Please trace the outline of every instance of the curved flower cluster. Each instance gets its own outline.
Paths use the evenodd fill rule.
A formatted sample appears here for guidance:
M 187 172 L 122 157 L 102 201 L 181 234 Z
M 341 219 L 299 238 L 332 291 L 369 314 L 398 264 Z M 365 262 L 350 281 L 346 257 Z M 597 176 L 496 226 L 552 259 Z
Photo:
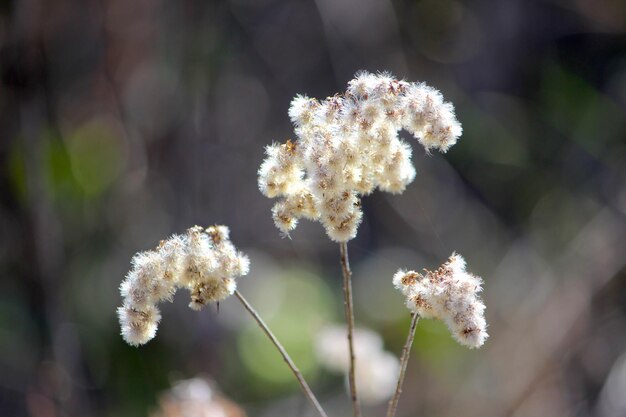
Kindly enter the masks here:
M 396 383 L 400 368 L 399 360 L 393 355 L 383 349 L 383 340 L 376 332 L 362 328 L 356 328 L 354 334 L 354 343 L 356 363 L 356 383 L 362 400 L 370 404 L 375 404 L 390 398 L 396 387 Z M 349 371 L 350 362 L 349 358 L 348 343 L 346 337 L 346 326 L 326 326 L 319 332 L 315 347 L 317 357 L 321 364 L 330 371 L 346 374 L 346 378 Z
M 399 270 L 393 277 L 394 286 L 407 297 L 406 302 L 408 308 L 422 317 L 440 319 L 444 321 L 457 341 L 461 344 L 474 348 L 480 347 L 488 337 L 486 330 L 487 325 L 484 316 L 485 306 L 477 294 L 482 290 L 482 279 L 467 272 L 465 261 L 461 255 L 453 253 L 446 263 L 435 271 L 424 270 L 424 275 L 413 271 L 408 271 Z
M 249 259 L 235 248 L 229 239 L 229 229 L 225 226 L 214 226 L 204 229 L 199 226 L 193 226 L 183 236 L 175 235 L 159 244 L 156 250 L 138 253 L 132 259 L 133 267 L 120 287 L 123 304 L 118 310 L 122 336 L 126 342 L 132 345 L 144 344 L 154 337 L 161 317 L 156 304 L 164 300 L 171 301 L 173 295 L 178 288 L 187 288 L 191 293 L 191 301 L 189 305 L 192 309 L 199 310 L 210 301 L 220 301 L 233 294 L 236 288 L 235 278 L 247 274 L 249 269 Z
M 297 141 L 270 145 L 266 151 L 267 156 L 259 170 L 259 189 L 268 198 L 281 197 L 272 210 L 274 223 L 286 235 L 297 226 L 298 219 L 303 218 L 320 221 L 331 239 L 338 242 L 344 242 L 354 238 L 361 220 L 360 196 L 369 194 L 377 188 L 393 193 L 401 193 L 416 175 L 411 160 L 411 146 L 397 136 L 400 130 L 405 129 L 415 136 L 427 151 L 437 149 L 444 152 L 455 143 L 462 130 L 455 116 L 453 106 L 445 102 L 438 91 L 421 83 L 411 83 L 395 79 L 389 74 L 375 75 L 362 71 L 350 82 L 344 95 L 336 95 L 321 102 L 306 96 L 296 96 L 291 103 L 289 115 L 295 126 Z

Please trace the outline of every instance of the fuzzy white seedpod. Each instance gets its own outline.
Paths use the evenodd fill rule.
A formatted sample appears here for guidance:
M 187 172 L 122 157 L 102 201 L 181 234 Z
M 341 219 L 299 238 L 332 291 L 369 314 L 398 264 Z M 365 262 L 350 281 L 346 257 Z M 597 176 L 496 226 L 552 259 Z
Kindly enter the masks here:
M 415 177 L 415 170 L 412 165 L 410 147 L 398 137 L 398 132 L 403 128 L 413 134 L 427 151 L 437 149 L 444 152 L 455 143 L 462 130 L 455 117 L 452 105 L 445 102 L 438 91 L 421 83 L 411 83 L 395 79 L 390 73 L 374 74 L 363 71 L 358 73 L 348 84 L 347 91 L 341 95 L 335 95 L 322 101 L 299 95 L 292 100 L 288 114 L 294 125 L 297 140 L 268 147 L 266 157 L 259 170 L 259 190 L 269 198 L 283 197 L 283 202 L 273 206 L 273 218 L 277 227 L 285 236 L 296 227 L 298 219 L 303 217 L 322 222 L 330 238 L 341 243 L 355 238 L 362 214 L 360 209 L 350 211 L 338 206 L 338 212 L 329 212 L 328 206 L 333 204 L 335 196 L 350 193 L 358 197 L 369 194 L 377 189 L 400 194 Z M 302 214 L 294 209 L 293 195 L 312 195 L 310 202 L 315 205 Z
M 217 260 L 214 253 L 210 239 L 204 232 L 202 227 L 195 226 L 187 230 L 186 256 L 184 263 L 184 269 L 181 278 L 183 285 L 190 287 L 194 286 L 198 282 L 202 282 L 206 280 L 210 274 L 214 271 L 217 266 Z
M 207 235 L 210 239 L 212 244 L 215 246 L 226 245 L 230 245 L 230 231 L 228 227 L 223 225 L 214 225 L 206 228 L 205 231 Z
M 289 208 L 289 210 L 296 218 L 318 219 L 319 215 L 316 208 L 317 205 L 313 196 L 306 187 L 301 187 L 300 191 L 293 194 L 286 198 L 285 202 Z
M 294 229 L 297 225 L 298 219 L 293 212 L 292 207 L 288 204 L 286 200 L 281 200 L 274 205 L 272 209 L 272 217 L 274 221 L 275 226 L 280 230 L 283 235 L 288 236 L 290 231 Z
M 390 159 L 386 163 L 382 171 L 379 175 L 379 186 L 381 190 L 396 194 L 402 193 L 405 189 L 407 185 L 413 181 L 416 175 L 416 171 L 411 161 L 411 147 L 403 141 L 399 140 L 397 148 L 392 150 Z
M 399 269 L 394 275 L 392 279 L 392 282 L 395 288 L 400 291 L 403 295 L 407 296 L 414 283 L 418 278 L 419 274 L 413 271 L 408 271 L 403 269 Z
M 155 336 L 160 316 L 157 304 L 162 301 L 171 301 L 173 293 L 180 288 L 187 288 L 191 294 L 190 308 L 198 310 L 210 302 L 220 301 L 233 294 L 236 289 L 236 278 L 247 274 L 249 270 L 249 260 L 246 255 L 237 250 L 230 240 L 228 227 L 216 225 L 205 229 L 196 225 L 188 230 L 184 236 L 174 235 L 169 239 L 161 242 L 155 250 L 141 253 L 134 256 L 132 262 L 133 267 L 119 288 L 124 301 L 118 312 L 122 335 L 125 341 L 132 345 L 144 344 Z
M 443 320 L 447 325 L 453 336 L 459 343 L 472 348 L 476 348 L 482 346 L 488 337 L 487 326 L 484 316 L 485 305 L 478 295 L 482 289 L 482 278 L 466 272 L 466 263 L 461 255 L 453 253 L 445 264 L 433 272 L 426 270 L 423 274 L 412 271 L 399 270 L 393 277 L 393 285 L 406 296 L 406 304 L 409 309 L 424 318 L 431 318 Z
M 296 226 L 298 219 L 303 218 L 312 219 L 316 219 L 320 216 L 316 210 L 316 204 L 313 196 L 305 187 L 301 187 L 299 192 L 293 194 L 288 197 L 283 199 L 275 204 L 272 212 L 275 223 L 278 229 L 282 232 L 286 234 Z
M 182 273 L 184 255 L 185 241 L 181 236 L 175 235 L 170 238 L 170 239 L 160 242 L 159 247 L 159 254 L 162 260 L 164 269 L 163 274 L 163 278 L 167 281 L 175 282 Z
M 266 157 L 258 171 L 258 182 L 259 188 L 264 195 L 271 198 L 285 195 L 289 195 L 295 191 L 302 179 L 303 173 L 301 169 L 294 163 L 295 149 L 295 144 L 289 140 L 284 144 L 272 144 L 266 148 Z
M 432 149 L 437 149 L 444 153 L 455 144 L 462 131 L 461 124 L 457 121 L 452 104 L 444 102 L 440 92 L 423 84 L 418 84 L 410 88 L 407 97 L 407 104 L 410 110 L 405 114 L 404 127 L 416 137 L 422 146 L 428 151 Z
M 312 118 L 315 116 L 314 112 L 317 107 L 319 107 L 319 103 L 314 99 L 310 98 L 305 95 L 297 95 L 292 101 L 288 113 L 290 118 L 294 125 L 299 126 L 305 125 L 311 122 Z
M 267 197 L 272 198 L 281 195 L 283 190 L 281 188 L 285 186 L 281 182 L 280 164 L 276 155 L 280 146 L 281 145 L 273 144 L 266 148 L 266 154 L 267 156 L 260 167 L 258 173 L 258 185 L 261 192 Z
M 210 302 L 218 302 L 225 299 L 229 296 L 233 294 L 236 288 L 236 284 L 234 279 L 227 277 L 222 277 L 215 275 L 203 281 L 199 281 L 194 284 L 191 290 L 191 301 L 188 306 L 194 310 L 199 311 Z
M 121 328 L 121 334 L 124 340 L 130 345 L 137 346 L 145 343 L 154 338 L 161 317 L 158 308 L 154 306 L 144 306 L 140 309 L 129 305 L 124 305 L 117 310 Z
M 385 76 L 378 76 L 374 74 L 370 73 L 366 71 L 360 71 L 356 74 L 354 79 L 348 82 L 348 87 L 347 92 L 351 95 L 359 97 L 366 98 L 372 93 L 379 81 L 379 78 Z
M 325 229 L 326 232 L 330 239 L 336 242 L 346 242 L 356 237 L 357 231 L 362 219 L 362 210 L 357 207 L 353 207 L 348 211 L 335 216 L 330 215 L 321 217 L 320 220 Z
M 231 271 L 233 276 L 244 276 L 248 274 L 250 269 L 250 261 L 248 256 L 243 254 L 239 252 L 234 266 Z

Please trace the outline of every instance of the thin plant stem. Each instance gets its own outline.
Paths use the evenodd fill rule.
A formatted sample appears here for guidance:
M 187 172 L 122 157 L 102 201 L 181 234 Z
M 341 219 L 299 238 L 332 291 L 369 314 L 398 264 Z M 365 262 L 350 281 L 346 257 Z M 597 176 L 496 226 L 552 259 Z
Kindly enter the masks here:
M 411 348 L 414 340 L 417 325 L 420 317 L 417 313 L 413 313 L 409 333 L 401 355 L 401 366 L 395 393 L 390 401 L 387 413 L 387 417 L 393 417 L 395 416 L 399 398 L 402 392 L 402 388 L 410 355 Z
M 243 305 L 245 309 L 249 312 L 263 331 L 279 351 L 284 361 L 288 366 L 298 381 L 305 395 L 317 411 L 321 417 L 328 417 L 326 413 L 323 409 L 299 370 L 282 345 L 275 336 L 264 321 L 237 289 L 234 293 Z
M 354 312 L 352 294 L 352 289 L 351 278 L 352 274 L 349 263 L 348 250 L 346 242 L 340 242 L 340 255 L 343 277 L 344 307 L 347 326 L 347 334 L 349 349 L 350 364 L 349 371 L 349 383 L 353 412 L 354 417 L 361 417 L 361 412 L 357 394 L 357 390 L 355 378 L 355 362 L 354 339 Z

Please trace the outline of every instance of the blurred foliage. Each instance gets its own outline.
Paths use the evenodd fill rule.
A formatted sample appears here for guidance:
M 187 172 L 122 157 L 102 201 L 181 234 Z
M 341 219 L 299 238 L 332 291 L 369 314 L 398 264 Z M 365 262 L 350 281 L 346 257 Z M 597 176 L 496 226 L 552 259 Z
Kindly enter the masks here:
M 272 285 L 281 286 L 282 298 L 267 322 L 271 329 L 277 329 L 277 336 L 308 381 L 315 375 L 316 365 L 313 350 L 313 342 L 316 330 L 324 323 L 333 319 L 333 297 L 323 281 L 306 271 L 288 270 L 282 273 Z M 240 331 L 237 342 L 237 347 L 241 359 L 251 378 L 251 391 L 265 395 L 273 389 L 283 393 L 287 387 L 297 392 L 300 388 L 293 385 L 293 376 L 274 347 L 254 322 L 250 323 Z

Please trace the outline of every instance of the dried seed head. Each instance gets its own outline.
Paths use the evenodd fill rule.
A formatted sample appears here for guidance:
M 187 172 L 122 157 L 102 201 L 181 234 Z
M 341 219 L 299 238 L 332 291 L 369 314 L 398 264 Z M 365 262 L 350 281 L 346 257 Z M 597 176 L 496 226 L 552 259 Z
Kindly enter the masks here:
M 356 205 L 349 210 L 333 203 L 337 196 L 347 192 L 355 197 L 369 194 L 377 188 L 392 193 L 401 193 L 415 177 L 415 170 L 411 161 L 412 148 L 397 135 L 400 130 L 405 129 L 414 135 L 427 151 L 437 149 L 444 152 L 455 143 L 462 130 L 455 117 L 452 105 L 444 102 L 438 91 L 421 83 L 410 83 L 393 78 L 390 74 L 375 74 L 360 72 L 349 83 L 345 94 L 332 96 L 321 102 L 299 94 L 292 100 L 289 115 L 295 127 L 296 141 L 289 140 L 281 145 L 271 145 L 266 150 L 267 155 L 259 170 L 258 184 L 261 192 L 269 198 L 281 198 L 272 211 L 275 223 L 282 233 L 287 234 L 296 227 L 298 219 L 304 217 L 321 222 L 332 241 L 345 242 L 355 237 L 362 217 L 360 206 Z M 293 202 L 294 195 L 310 195 L 310 207 L 303 211 Z
M 482 289 L 482 279 L 467 272 L 465 262 L 462 256 L 453 253 L 446 263 L 434 271 L 424 270 L 423 274 L 412 271 L 399 270 L 393 277 L 394 286 L 406 296 L 406 303 L 408 308 L 422 317 L 440 319 L 444 321 L 457 341 L 462 344 L 473 348 L 480 347 L 488 337 L 486 330 L 487 325 L 484 316 L 485 305 L 477 295 Z
M 175 235 L 166 240 L 162 240 L 155 250 L 136 254 L 132 261 L 133 267 L 119 288 L 123 299 L 123 306 L 118 309 L 122 335 L 125 341 L 132 345 L 144 344 L 155 336 L 160 316 L 157 304 L 162 301 L 169 300 L 178 288 L 187 288 L 191 293 L 191 308 L 198 310 L 208 303 L 222 300 L 233 294 L 236 288 L 235 278 L 247 274 L 249 269 L 249 260 L 244 254 L 236 250 L 230 241 L 228 227 L 215 225 L 204 229 L 198 226 L 191 227 L 183 236 Z

